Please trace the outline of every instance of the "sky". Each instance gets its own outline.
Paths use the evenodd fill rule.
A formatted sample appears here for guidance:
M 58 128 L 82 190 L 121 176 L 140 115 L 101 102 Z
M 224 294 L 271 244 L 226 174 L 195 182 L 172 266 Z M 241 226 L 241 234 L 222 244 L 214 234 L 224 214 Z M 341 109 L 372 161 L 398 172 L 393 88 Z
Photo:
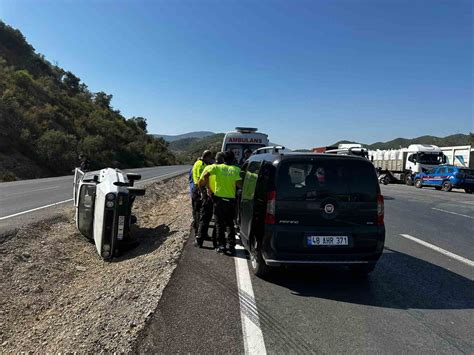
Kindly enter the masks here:
M 126 117 L 139 116 L 147 118 L 149 133 L 176 134 L 199 130 L 226 132 L 237 126 L 251 126 L 269 134 L 270 140 L 291 148 L 306 148 L 328 145 L 342 139 L 370 143 L 402 137 L 410 138 L 427 134 L 440 136 L 473 131 L 473 9 L 471 1 L 363 0 L 305 1 L 241 0 L 169 0 L 165 1 L 113 0 L 0 0 L 0 19 L 22 32 L 30 44 L 50 61 L 75 74 L 93 91 L 104 91 L 113 95 L 112 105 Z

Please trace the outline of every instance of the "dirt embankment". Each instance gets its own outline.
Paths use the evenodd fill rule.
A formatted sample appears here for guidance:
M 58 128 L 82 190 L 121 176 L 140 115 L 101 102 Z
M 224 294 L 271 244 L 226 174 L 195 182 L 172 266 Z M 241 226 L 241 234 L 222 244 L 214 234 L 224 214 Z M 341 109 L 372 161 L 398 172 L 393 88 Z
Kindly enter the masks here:
M 156 183 L 148 186 L 145 197 L 137 198 L 134 209 L 138 219 L 138 227 L 132 232 L 140 241 L 140 246 L 112 262 L 105 262 L 99 258 L 94 246 L 77 232 L 74 224 L 72 211 L 58 218 L 20 229 L 16 234 L 0 241 L 0 353 L 11 352 L 126 352 L 131 350 L 131 345 L 147 319 L 155 309 L 179 257 L 190 226 L 191 212 L 185 177 L 179 177 L 164 183 Z

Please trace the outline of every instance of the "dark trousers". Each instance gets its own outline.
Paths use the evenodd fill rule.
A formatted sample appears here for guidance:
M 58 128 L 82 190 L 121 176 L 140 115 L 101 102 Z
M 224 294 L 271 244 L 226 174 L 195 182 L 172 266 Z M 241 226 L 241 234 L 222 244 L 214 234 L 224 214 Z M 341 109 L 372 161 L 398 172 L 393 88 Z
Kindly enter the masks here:
M 209 225 L 213 215 L 213 203 L 211 199 L 207 196 L 203 198 L 201 205 L 199 220 L 198 234 L 196 235 L 196 239 L 201 243 L 208 237 L 208 233 Z
M 193 226 L 195 233 L 196 237 L 197 236 L 200 217 L 200 212 L 202 204 L 201 195 L 200 190 L 196 187 L 194 187 L 192 193 L 192 202 L 193 222 Z
M 217 233 L 217 239 L 219 246 L 226 246 L 225 233 L 227 228 L 229 228 L 229 231 L 227 239 L 229 246 L 234 247 L 236 243 L 235 240 L 235 230 L 234 226 L 235 206 L 235 199 L 225 199 L 217 197 L 214 197 L 214 207 L 215 221 Z

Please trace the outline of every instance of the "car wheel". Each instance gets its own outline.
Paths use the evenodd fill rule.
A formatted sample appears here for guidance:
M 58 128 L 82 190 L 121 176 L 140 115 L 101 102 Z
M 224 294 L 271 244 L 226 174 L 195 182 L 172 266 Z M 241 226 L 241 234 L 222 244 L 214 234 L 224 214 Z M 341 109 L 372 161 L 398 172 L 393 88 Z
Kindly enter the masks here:
M 473 192 L 473 190 L 471 189 L 465 189 L 465 192 L 469 194 L 472 194 Z
M 442 184 L 441 189 L 446 192 L 448 192 L 452 190 L 452 184 L 448 181 L 444 181 Z
M 390 179 L 387 175 L 383 180 L 383 184 L 386 185 L 388 185 L 390 183 Z
M 420 188 L 424 187 L 423 186 L 422 181 L 421 179 L 416 179 L 415 182 L 415 187 Z
M 411 186 L 413 185 L 413 180 L 411 175 L 409 174 L 408 173 L 405 177 L 405 181 L 406 185 Z
M 350 270 L 354 276 L 359 277 L 365 277 L 375 269 L 375 263 L 370 263 L 366 264 L 357 264 L 351 265 L 349 266 Z
M 264 261 L 258 244 L 260 244 L 255 240 L 256 241 L 252 242 L 250 254 L 251 267 L 254 274 L 255 275 L 261 278 L 265 278 L 266 277 L 270 274 L 271 268 L 272 267 L 267 266 Z

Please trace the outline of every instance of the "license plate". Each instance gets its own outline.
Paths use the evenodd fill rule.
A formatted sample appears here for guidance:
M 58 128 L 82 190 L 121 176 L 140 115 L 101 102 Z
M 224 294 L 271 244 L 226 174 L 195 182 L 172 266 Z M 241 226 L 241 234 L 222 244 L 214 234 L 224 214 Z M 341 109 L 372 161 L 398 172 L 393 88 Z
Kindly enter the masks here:
M 118 223 L 118 230 L 117 239 L 122 240 L 123 238 L 124 232 L 125 216 L 119 216 Z
M 345 246 L 349 245 L 349 240 L 348 236 L 308 236 L 307 239 L 307 245 L 312 246 Z

